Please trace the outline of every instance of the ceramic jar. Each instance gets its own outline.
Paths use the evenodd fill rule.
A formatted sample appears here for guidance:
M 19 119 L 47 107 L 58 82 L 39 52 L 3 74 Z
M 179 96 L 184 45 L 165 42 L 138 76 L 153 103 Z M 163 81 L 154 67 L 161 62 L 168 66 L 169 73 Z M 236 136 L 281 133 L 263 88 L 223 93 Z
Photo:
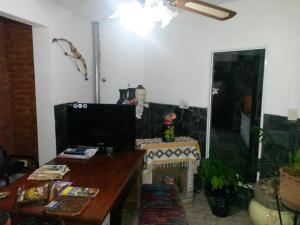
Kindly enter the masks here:
M 123 104 L 126 99 L 127 99 L 127 95 L 128 91 L 127 89 L 119 89 L 119 96 L 120 94 L 119 99 L 117 102 L 117 104 Z
M 275 210 L 267 208 L 262 205 L 253 199 L 252 199 L 249 205 L 249 210 L 248 208 L 250 219 L 253 225 L 280 225 L 279 215 L 278 214 L 278 210 Z M 282 221 L 284 225 L 293 225 L 293 221 L 294 215 L 292 212 L 288 211 L 281 211 Z
M 143 106 L 145 102 L 146 96 L 146 92 L 145 88 L 141 85 L 137 85 L 139 86 L 135 89 L 135 96 L 138 102 L 137 105 Z

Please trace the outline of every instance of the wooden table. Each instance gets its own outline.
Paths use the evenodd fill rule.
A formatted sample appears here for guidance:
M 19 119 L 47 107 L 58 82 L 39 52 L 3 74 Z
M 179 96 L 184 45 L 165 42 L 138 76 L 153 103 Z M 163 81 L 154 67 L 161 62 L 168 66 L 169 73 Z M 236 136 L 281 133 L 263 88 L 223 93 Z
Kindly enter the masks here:
M 110 214 L 111 220 L 111 224 L 120 224 L 121 209 L 120 209 L 125 198 L 130 190 L 130 185 L 133 184 L 137 175 L 138 168 L 141 166 L 145 152 L 143 151 L 132 151 L 119 153 L 112 156 L 96 156 L 88 160 L 81 160 L 56 158 L 46 164 L 66 164 L 72 170 L 64 176 L 63 180 L 73 182 L 72 186 L 91 187 L 95 187 L 100 189 L 99 194 L 91 201 L 87 207 L 79 216 L 63 218 L 66 224 L 96 224 L 101 225 L 106 217 L 106 216 Z M 26 188 L 35 186 L 41 183 L 40 181 L 35 181 L 27 180 L 26 176 L 1 189 L 0 191 L 9 191 L 11 194 L 9 198 L 4 200 L 0 200 L 0 209 L 6 210 L 12 215 L 16 214 L 29 215 L 42 215 L 43 211 L 43 207 L 33 207 L 23 208 L 22 211 L 15 209 L 14 206 L 16 199 L 16 193 L 18 188 L 24 185 Z

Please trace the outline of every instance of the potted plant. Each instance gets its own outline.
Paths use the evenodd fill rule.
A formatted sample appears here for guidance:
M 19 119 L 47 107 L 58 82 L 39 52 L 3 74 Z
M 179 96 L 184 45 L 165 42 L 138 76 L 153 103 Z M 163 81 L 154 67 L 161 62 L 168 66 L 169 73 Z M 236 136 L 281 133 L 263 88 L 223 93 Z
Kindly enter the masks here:
M 274 179 L 272 178 L 264 178 L 257 182 L 253 186 L 254 194 L 254 198 L 250 201 L 248 210 L 249 212 L 249 216 L 253 225 L 271 225 L 275 224 L 288 225 L 292 225 L 293 223 L 294 214 L 289 210 L 279 201 L 277 196 L 278 192 L 279 181 L 278 177 Z M 279 214 L 279 209 L 280 211 L 280 217 Z
M 176 119 L 176 114 L 174 113 L 169 113 L 165 115 L 163 119 L 162 134 L 162 141 L 165 142 L 173 142 L 175 139 L 175 127 L 174 123 Z
M 233 198 L 235 194 L 240 180 L 240 176 L 236 168 L 231 165 L 220 156 L 216 153 L 211 151 L 211 154 L 209 158 L 202 160 L 202 161 L 199 173 L 204 183 L 204 190 L 206 195 L 213 214 L 219 217 L 225 217 L 228 215 Z
M 290 208 L 296 211 L 300 211 L 300 157 L 300 149 L 289 152 L 289 161 L 288 166 L 281 167 L 280 170 L 280 178 L 279 193 L 282 200 L 285 205 Z
M 268 132 L 261 128 L 257 127 L 251 127 L 251 134 L 259 137 L 262 143 L 263 151 L 262 157 L 258 161 L 256 170 L 260 171 L 263 178 L 257 182 L 253 184 L 254 198 L 250 201 L 248 211 L 249 209 L 249 215 L 253 225 L 267 225 L 278 224 L 293 225 L 293 213 L 286 208 L 281 203 L 278 198 L 279 180 L 279 168 L 286 163 L 287 159 L 287 154 L 290 150 L 284 146 L 277 143 L 274 140 Z M 280 211 L 281 219 L 279 216 L 278 209 Z

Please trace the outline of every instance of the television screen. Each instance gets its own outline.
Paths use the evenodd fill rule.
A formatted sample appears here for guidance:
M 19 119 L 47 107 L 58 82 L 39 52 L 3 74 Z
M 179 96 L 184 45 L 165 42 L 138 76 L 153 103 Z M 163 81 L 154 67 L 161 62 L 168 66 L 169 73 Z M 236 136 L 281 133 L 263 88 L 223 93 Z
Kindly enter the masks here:
M 102 143 L 106 146 L 110 146 L 116 148 L 129 148 L 134 149 L 135 143 L 135 134 L 136 130 L 135 123 L 135 106 L 129 105 L 99 104 L 71 103 L 67 105 L 67 142 L 68 146 L 72 147 L 81 145 L 86 146 L 98 146 Z

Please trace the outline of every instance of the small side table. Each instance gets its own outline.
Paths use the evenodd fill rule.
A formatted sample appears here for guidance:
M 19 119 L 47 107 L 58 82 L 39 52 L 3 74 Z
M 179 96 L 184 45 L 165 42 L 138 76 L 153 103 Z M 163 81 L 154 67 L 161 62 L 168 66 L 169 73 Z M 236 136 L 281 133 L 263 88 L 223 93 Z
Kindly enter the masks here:
M 188 137 L 176 137 L 174 142 L 162 142 L 162 138 L 142 139 L 136 139 L 136 148 L 141 150 L 145 150 L 147 151 L 144 157 L 144 167 L 142 181 L 143 184 L 152 184 L 153 180 L 152 179 L 153 170 L 156 168 L 185 167 L 187 168 L 186 181 L 186 196 L 182 196 L 190 199 L 193 195 L 194 185 L 194 174 L 197 173 L 197 167 L 199 166 L 201 157 L 199 144 L 195 139 Z

